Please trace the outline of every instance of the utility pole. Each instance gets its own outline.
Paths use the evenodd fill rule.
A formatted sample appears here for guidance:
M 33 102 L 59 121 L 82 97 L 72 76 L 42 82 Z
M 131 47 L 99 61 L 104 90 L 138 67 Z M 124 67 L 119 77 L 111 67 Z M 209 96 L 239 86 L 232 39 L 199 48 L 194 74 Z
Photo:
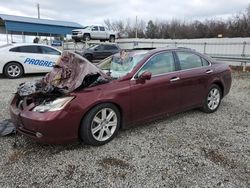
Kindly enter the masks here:
M 40 7 L 39 3 L 37 3 L 37 7 L 38 15 L 38 19 L 40 19 Z M 38 42 L 38 44 L 40 40 L 41 42 L 41 36 L 38 36 L 39 40 Z M 36 34 L 38 35 L 38 33 Z
M 136 25 L 135 32 L 135 38 L 139 37 L 137 35 L 137 15 L 136 17 L 136 23 L 135 27 Z
M 40 19 L 40 7 L 39 3 L 37 3 L 37 7 L 38 15 L 38 19 Z

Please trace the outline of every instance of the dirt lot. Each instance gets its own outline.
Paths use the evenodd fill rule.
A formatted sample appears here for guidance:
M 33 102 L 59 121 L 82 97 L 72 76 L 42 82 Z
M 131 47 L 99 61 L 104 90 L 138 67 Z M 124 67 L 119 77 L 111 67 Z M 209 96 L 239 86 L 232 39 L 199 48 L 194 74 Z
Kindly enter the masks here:
M 182 113 L 173 117 L 120 132 L 116 138 L 109 144 L 99 147 L 93 147 L 82 145 L 78 143 L 63 146 L 41 145 L 19 136 L 17 149 L 12 147 L 14 140 L 13 136 L 0 138 L 0 187 L 71 187 L 195 187 L 250 187 L 250 73 L 234 73 L 232 89 L 229 95 L 224 98 L 218 111 L 212 114 L 205 114 L 197 110 Z M 8 103 L 18 83 L 33 79 L 38 79 L 38 76 L 29 76 L 19 80 L 0 79 L 0 121 L 9 117 L 8 112 Z

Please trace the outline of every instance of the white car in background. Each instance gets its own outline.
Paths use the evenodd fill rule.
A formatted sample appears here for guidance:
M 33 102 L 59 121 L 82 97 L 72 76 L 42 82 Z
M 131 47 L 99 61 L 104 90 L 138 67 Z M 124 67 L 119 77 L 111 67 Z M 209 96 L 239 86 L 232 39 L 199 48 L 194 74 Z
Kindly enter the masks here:
M 104 41 L 108 41 L 113 43 L 117 37 L 117 33 L 114 31 L 110 30 L 106 27 L 99 25 L 93 25 L 91 26 L 87 26 L 81 29 L 78 29 L 72 30 L 72 39 L 76 41 L 74 42 L 80 42 L 81 40 L 85 41 L 94 40 L 100 40 L 101 42 Z
M 51 71 L 52 67 L 60 56 L 62 52 L 53 47 L 41 44 L 5 44 L 7 45 L 0 46 L 0 74 L 4 74 L 6 77 L 11 78 L 17 78 L 27 73 L 43 73 Z

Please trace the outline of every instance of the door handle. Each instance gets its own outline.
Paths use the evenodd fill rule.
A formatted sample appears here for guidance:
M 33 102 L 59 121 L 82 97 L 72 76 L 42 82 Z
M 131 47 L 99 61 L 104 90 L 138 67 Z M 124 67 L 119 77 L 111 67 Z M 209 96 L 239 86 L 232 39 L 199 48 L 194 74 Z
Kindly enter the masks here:
M 178 77 L 174 77 L 170 79 L 170 82 L 172 82 L 180 80 L 180 78 Z
M 209 69 L 211 70 L 207 70 L 206 73 L 207 74 L 209 74 L 213 72 L 213 70 Z

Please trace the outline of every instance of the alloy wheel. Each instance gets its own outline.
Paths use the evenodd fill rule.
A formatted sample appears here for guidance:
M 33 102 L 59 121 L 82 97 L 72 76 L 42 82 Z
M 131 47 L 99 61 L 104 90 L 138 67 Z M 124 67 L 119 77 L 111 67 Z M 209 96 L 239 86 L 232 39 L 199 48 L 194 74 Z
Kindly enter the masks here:
M 7 68 L 7 72 L 9 76 L 14 77 L 18 77 L 20 75 L 21 71 L 20 67 L 16 65 L 11 65 Z
M 211 110 L 215 110 L 219 105 L 221 96 L 220 95 L 220 91 L 216 88 L 212 88 L 209 93 L 207 99 L 208 108 Z
M 104 108 L 97 112 L 92 121 L 91 128 L 91 132 L 94 138 L 98 141 L 105 141 L 109 139 L 114 133 L 118 124 L 118 120 L 116 112 L 110 108 Z

